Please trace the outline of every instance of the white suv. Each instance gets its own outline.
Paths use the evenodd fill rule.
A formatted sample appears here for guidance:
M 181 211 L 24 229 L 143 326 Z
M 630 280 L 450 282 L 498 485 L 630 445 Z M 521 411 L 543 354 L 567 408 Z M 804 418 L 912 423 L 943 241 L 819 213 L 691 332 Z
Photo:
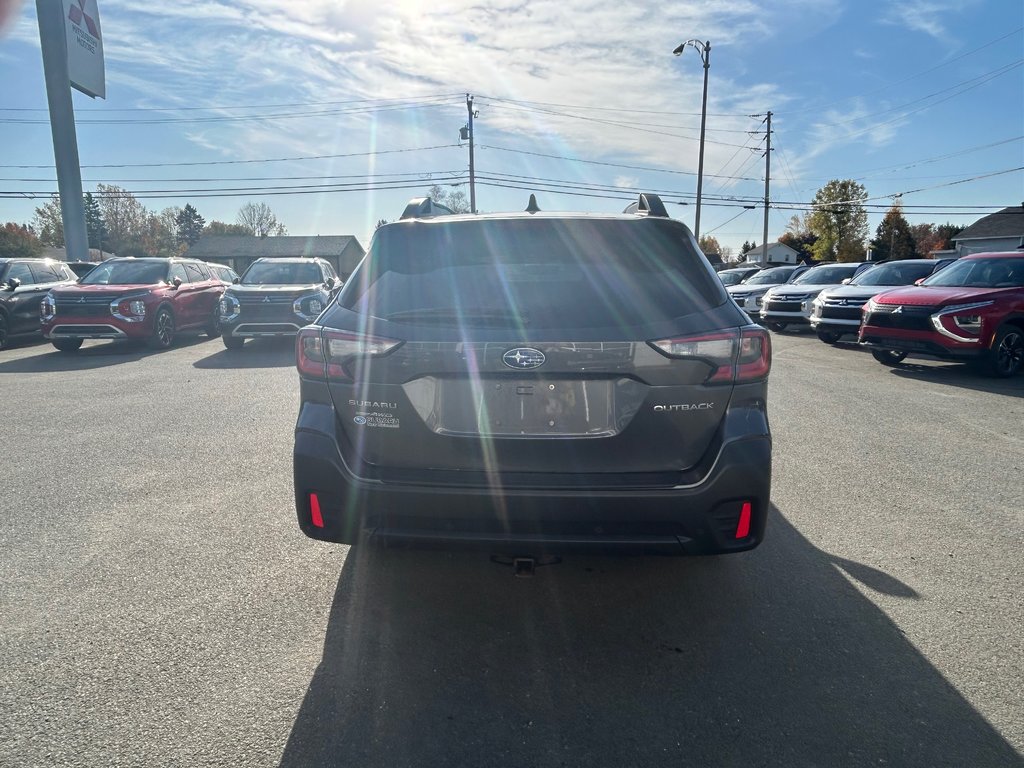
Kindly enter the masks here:
M 772 331 L 783 331 L 789 325 L 808 325 L 813 301 L 821 291 L 841 285 L 844 280 L 852 279 L 860 266 L 860 263 L 835 263 L 819 265 L 808 270 L 791 283 L 770 288 L 764 296 L 760 315 L 761 323 Z
M 801 274 L 810 268 L 801 264 L 793 266 L 781 266 L 764 269 L 756 273 L 739 284 L 727 286 L 726 290 L 740 308 L 745 310 L 750 316 L 756 319 L 759 314 L 764 294 L 772 287 L 785 284 L 794 280 Z
M 907 259 L 888 262 L 876 265 L 859 274 L 848 284 L 822 291 L 812 303 L 811 327 L 825 343 L 834 344 L 845 334 L 857 335 L 860 326 L 863 306 L 870 298 L 890 288 L 914 284 L 950 262 L 925 259 Z

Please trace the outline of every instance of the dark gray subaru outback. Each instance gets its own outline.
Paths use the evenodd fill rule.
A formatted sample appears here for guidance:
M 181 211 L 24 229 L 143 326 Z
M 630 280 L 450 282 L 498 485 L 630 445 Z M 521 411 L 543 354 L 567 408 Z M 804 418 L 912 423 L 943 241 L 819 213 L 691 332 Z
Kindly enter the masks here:
M 763 538 L 769 503 L 772 447 L 765 402 L 771 354 L 769 335 L 735 306 L 684 225 L 671 219 L 657 196 L 643 195 L 621 215 L 546 214 L 531 206 L 523 214 L 451 215 L 426 200 L 413 200 L 400 221 L 378 228 L 365 258 L 332 304 L 296 340 L 302 396 L 294 449 L 294 483 L 299 526 L 310 538 L 347 543 L 367 541 L 416 546 L 475 547 L 511 556 L 555 555 L 578 549 L 645 554 L 726 553 L 754 548 Z

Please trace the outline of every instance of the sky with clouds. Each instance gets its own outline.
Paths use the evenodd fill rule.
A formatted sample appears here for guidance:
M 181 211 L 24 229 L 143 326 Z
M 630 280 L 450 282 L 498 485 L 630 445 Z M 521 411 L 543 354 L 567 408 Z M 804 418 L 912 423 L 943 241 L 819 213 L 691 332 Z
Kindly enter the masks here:
M 531 190 L 545 210 L 620 211 L 634 191 L 661 191 L 674 215 L 693 227 L 703 71 L 700 53 L 692 47 L 676 58 L 671 51 L 689 37 L 711 42 L 701 230 L 736 250 L 744 240 L 762 241 L 764 181 L 764 114 L 773 111 L 770 240 L 832 178 L 857 178 L 880 209 L 871 216 L 872 229 L 899 192 L 912 222 L 971 222 L 986 212 L 1024 201 L 1024 6 L 1004 0 L 714 0 L 659 4 L 586 0 L 458 0 L 369 2 L 338 0 L 99 0 L 106 61 L 107 100 L 74 94 L 84 186 L 113 182 L 138 194 L 154 210 L 191 201 L 207 220 L 233 221 L 239 206 L 250 200 L 267 201 L 293 234 L 354 234 L 365 244 L 378 218 L 396 219 L 407 200 L 435 183 L 467 191 L 468 146 L 458 136 L 467 119 L 466 92 L 474 94 L 478 208 L 487 211 L 522 209 Z M 29 221 L 40 196 L 56 188 L 34 3 L 23 2 L 10 13 L 0 38 L 0 191 L 0 221 Z

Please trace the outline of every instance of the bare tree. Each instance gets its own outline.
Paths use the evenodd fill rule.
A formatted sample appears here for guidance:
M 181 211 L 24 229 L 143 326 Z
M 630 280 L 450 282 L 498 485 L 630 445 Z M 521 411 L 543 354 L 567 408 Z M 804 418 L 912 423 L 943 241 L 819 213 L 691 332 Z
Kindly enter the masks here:
M 278 220 L 270 207 L 265 203 L 257 203 L 249 202 L 242 206 L 236 218 L 237 224 L 243 227 L 251 234 L 258 237 L 263 237 L 287 234 L 286 227 Z

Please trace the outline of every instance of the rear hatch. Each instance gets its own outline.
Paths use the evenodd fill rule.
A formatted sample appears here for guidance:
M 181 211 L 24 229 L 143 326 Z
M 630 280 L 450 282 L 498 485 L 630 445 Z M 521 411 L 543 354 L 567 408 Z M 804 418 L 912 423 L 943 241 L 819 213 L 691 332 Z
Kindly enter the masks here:
M 679 473 L 697 464 L 712 444 L 731 397 L 738 353 L 760 329 L 739 330 L 748 322 L 695 249 L 689 231 L 671 220 L 564 218 L 478 218 L 407 222 L 379 229 L 366 259 L 321 321 L 331 395 L 337 411 L 340 443 L 363 474 L 391 481 L 464 482 L 501 475 L 505 484 L 514 475 L 596 485 L 609 483 L 676 484 Z

